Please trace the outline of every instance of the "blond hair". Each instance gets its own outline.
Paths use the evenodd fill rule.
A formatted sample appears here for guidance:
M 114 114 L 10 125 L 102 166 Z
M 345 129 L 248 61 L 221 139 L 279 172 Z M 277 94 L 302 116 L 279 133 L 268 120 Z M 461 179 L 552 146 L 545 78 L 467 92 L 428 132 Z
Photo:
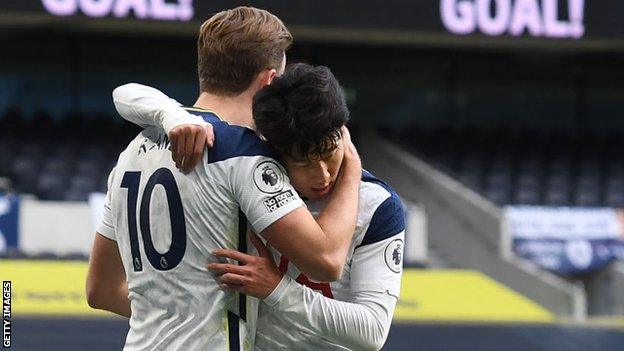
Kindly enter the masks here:
M 243 6 L 223 11 L 214 15 L 202 24 L 197 44 L 198 50 L 198 72 L 201 91 L 221 95 L 236 95 L 243 92 L 250 86 L 257 74 L 266 69 L 279 69 L 286 51 L 292 43 L 293 39 L 291 34 L 281 20 L 267 11 L 251 7 Z

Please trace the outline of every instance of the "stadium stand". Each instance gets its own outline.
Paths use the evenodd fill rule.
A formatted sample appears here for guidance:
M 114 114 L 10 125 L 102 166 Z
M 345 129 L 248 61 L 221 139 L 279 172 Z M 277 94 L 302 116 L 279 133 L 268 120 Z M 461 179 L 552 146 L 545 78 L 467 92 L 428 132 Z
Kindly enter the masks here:
M 38 113 L 29 120 L 17 112 L 11 112 L 4 115 L 0 122 L 0 130 L 6 131 L 6 136 L 0 140 L 0 177 L 9 178 L 16 193 L 31 194 L 42 200 L 86 201 L 90 192 L 105 191 L 107 177 L 124 145 L 139 132 L 135 126 L 122 122 L 111 116 L 87 117 L 76 113 L 59 121 L 44 113 Z
M 442 128 L 432 131 L 414 128 L 406 133 L 386 132 L 383 136 L 371 130 L 363 135 L 361 152 L 371 170 L 394 184 L 407 199 L 422 203 L 427 214 L 429 242 L 440 249 L 450 262 L 460 267 L 478 270 L 532 299 L 556 314 L 581 321 L 592 315 L 622 315 L 624 308 L 621 292 L 624 287 L 624 267 L 616 262 L 595 273 L 576 275 L 564 274 L 543 269 L 515 254 L 514 239 L 510 234 L 504 205 L 523 203 L 530 195 L 535 204 L 546 204 L 550 206 L 581 206 L 577 199 L 585 196 L 585 188 L 609 191 L 600 198 L 617 198 L 618 180 L 616 153 L 606 151 L 617 147 L 617 134 L 602 138 L 585 135 L 563 137 L 559 134 L 503 133 L 482 132 L 472 129 Z M 536 194 L 518 196 L 519 191 L 513 191 L 519 185 Z M 617 203 L 598 203 L 608 206 Z
M 518 37 L 507 32 L 495 37 L 477 32 L 461 36 L 440 26 L 440 3 L 454 3 L 474 9 L 488 1 L 379 2 L 361 1 L 356 4 L 315 0 L 283 3 L 267 0 L 292 28 L 296 39 L 287 59 L 329 66 L 347 90 L 354 137 L 366 168 L 395 187 L 406 204 L 418 208 L 405 249 L 406 278 L 385 350 L 624 350 L 624 264 L 613 262 L 599 270 L 572 276 L 553 272 L 517 255 L 506 222 L 505 205 L 545 205 L 547 210 L 568 205 L 579 211 L 587 207 L 624 208 L 624 163 L 619 146 L 624 135 L 622 38 L 620 2 L 556 1 L 538 3 L 559 4 L 559 25 L 567 23 L 570 4 L 584 4 L 584 39 L 542 38 L 527 31 Z M 139 130 L 116 116 L 109 96 L 114 87 L 132 81 L 155 86 L 186 104 L 196 97 L 195 45 L 197 30 L 205 15 L 233 2 L 184 1 L 196 5 L 194 20 L 185 23 L 140 19 L 130 10 L 128 18 L 90 18 L 87 12 L 62 17 L 47 14 L 39 1 L 21 1 L 0 5 L 0 39 L 6 52 L 0 66 L 0 196 L 0 208 L 10 209 L 16 229 L 5 253 L 0 253 L 1 278 L 14 281 L 15 305 L 14 349 L 25 350 L 120 350 L 128 328 L 127 320 L 114 319 L 87 306 L 83 283 L 96 218 L 89 194 L 105 190 L 107 177 L 118 154 Z M 499 3 L 524 4 L 531 1 L 494 2 L 493 13 L 499 12 Z M 547 23 L 545 14 L 530 23 Z M 64 1 L 84 6 L 85 1 Z
M 493 130 L 443 127 L 429 130 L 413 126 L 399 133 L 387 132 L 388 137 L 399 139 L 406 148 L 441 170 L 453 176 L 467 186 L 499 205 L 546 205 L 551 206 L 624 207 L 624 164 L 619 157 L 619 134 L 604 136 L 533 131 Z M 89 193 L 106 189 L 106 177 L 125 141 L 131 139 L 139 129 L 112 116 L 85 117 L 77 113 L 59 121 L 41 112 L 29 119 L 16 112 L 8 112 L 0 120 L 0 129 L 7 132 L 7 137 L 0 140 L 0 176 L 9 178 L 17 192 L 34 195 L 43 200 L 86 201 Z
M 619 156 L 619 146 L 622 134 L 599 136 L 588 134 L 574 134 L 563 132 L 544 132 L 528 130 L 491 130 L 471 128 L 439 128 L 431 130 L 413 127 L 399 133 L 386 132 L 389 137 L 400 140 L 406 148 L 436 167 L 499 205 L 545 205 L 549 206 L 624 207 L 624 164 Z

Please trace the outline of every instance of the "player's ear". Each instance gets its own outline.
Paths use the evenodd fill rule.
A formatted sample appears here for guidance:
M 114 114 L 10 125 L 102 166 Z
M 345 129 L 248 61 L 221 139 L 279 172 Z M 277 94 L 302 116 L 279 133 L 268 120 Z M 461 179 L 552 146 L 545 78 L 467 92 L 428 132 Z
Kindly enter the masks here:
M 270 69 L 268 70 L 264 70 L 258 74 L 254 83 L 254 87 L 255 86 L 257 90 L 261 89 L 270 84 L 271 84 L 272 80 L 276 77 L 276 70 L 274 69 Z
M 270 69 L 268 72 L 267 82 L 266 86 L 267 85 L 271 84 L 274 78 L 277 77 L 277 71 L 274 69 Z

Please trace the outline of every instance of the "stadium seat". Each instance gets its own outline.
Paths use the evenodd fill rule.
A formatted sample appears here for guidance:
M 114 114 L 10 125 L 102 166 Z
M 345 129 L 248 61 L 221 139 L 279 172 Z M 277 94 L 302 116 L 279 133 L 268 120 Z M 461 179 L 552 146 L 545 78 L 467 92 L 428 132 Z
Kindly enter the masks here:
M 571 178 L 570 174 L 562 173 L 560 174 L 556 174 L 552 175 L 547 179 L 546 184 L 546 190 L 563 191 L 569 191 L 571 183 Z
M 599 177 L 602 173 L 602 168 L 599 161 L 596 159 L 585 159 L 580 162 L 578 173 L 581 175 L 586 176 L 595 176 Z
M 400 132 L 401 139 L 409 144 L 409 149 L 442 171 L 448 173 L 467 186 L 500 205 L 509 204 L 567 206 L 624 206 L 624 159 L 620 157 L 619 137 L 604 138 L 553 132 L 519 131 L 504 128 L 490 129 L 467 127 L 410 127 Z M 62 200 L 85 201 L 92 191 L 106 191 L 108 175 L 125 144 L 117 141 L 121 138 L 130 140 L 138 131 L 126 123 L 113 123 L 114 119 L 108 116 L 89 117 L 74 113 L 58 123 L 44 112 L 38 112 L 29 120 L 18 113 L 12 112 L 0 120 L 0 126 L 9 131 L 9 137 L 0 140 L 0 176 L 9 176 L 18 192 L 34 194 L 45 200 Z M 87 130 L 97 134 L 97 140 L 83 137 Z M 41 131 L 25 137 L 30 129 Z
M 581 190 L 576 193 L 575 205 L 579 206 L 588 207 L 596 207 L 601 205 L 600 197 L 600 193 L 596 191 L 590 190 Z
M 616 175 L 608 178 L 606 182 L 605 189 L 605 194 L 614 193 L 624 193 L 624 176 L 620 176 Z
M 485 192 L 485 197 L 496 204 L 501 205 L 505 205 L 511 203 L 511 200 L 508 192 L 506 191 L 501 190 L 497 189 L 490 189 Z
M 478 191 L 482 190 L 485 197 L 501 204 L 510 203 L 528 205 L 577 206 L 600 206 L 607 202 L 607 196 L 615 191 L 624 191 L 624 164 L 614 160 L 605 161 L 606 142 L 599 137 L 575 136 L 566 133 L 526 131 L 519 132 L 508 130 L 486 131 L 467 128 L 450 130 L 441 128 L 437 137 L 430 138 L 437 141 L 433 149 L 424 151 L 433 164 L 446 166 L 438 168 L 448 171 L 464 184 Z M 610 195 L 610 201 L 618 203 L 617 195 Z M 497 148 L 485 147 L 488 145 L 497 145 Z M 443 134 L 445 143 L 440 142 Z
M 545 204 L 549 206 L 567 206 L 571 205 L 570 200 L 570 195 L 568 191 L 559 189 L 549 189 L 546 193 L 545 200 Z
M 14 160 L 10 173 L 12 179 L 15 187 L 19 192 L 30 193 L 32 194 L 35 191 L 40 167 L 35 160 L 27 157 L 19 157 Z
M 569 176 L 572 171 L 571 160 L 568 156 L 564 155 L 558 155 L 555 159 L 551 160 L 549 167 L 549 173 L 551 176 L 560 175 Z
M 10 144 L 8 143 L 0 142 L 0 176 L 9 176 L 12 160 L 12 156 L 14 153 Z
M 480 191 L 481 189 L 481 179 L 478 173 L 464 173 L 464 174 L 460 174 L 458 178 L 460 182 L 476 191 Z
M 49 172 L 58 174 L 62 176 L 67 177 L 71 173 L 73 168 L 70 160 L 61 158 L 50 157 L 46 161 L 43 168 L 43 175 Z
M 492 173 L 487 176 L 485 184 L 485 191 L 491 191 L 497 189 L 507 192 L 511 187 L 511 178 L 510 174 L 501 172 L 502 173 Z
M 40 177 L 37 184 L 37 191 L 36 193 L 39 198 L 43 200 L 61 200 L 63 199 L 67 184 L 67 178 L 60 173 L 52 172 L 47 172 Z
M 526 174 L 520 174 L 517 179 L 516 184 L 517 188 L 520 189 L 539 189 L 540 187 L 540 182 L 539 175 L 535 173 L 528 173 Z
M 71 178 L 68 188 L 64 195 L 64 200 L 71 201 L 87 201 L 90 193 L 97 191 L 100 187 L 99 180 L 95 178 L 90 175 L 78 173 Z
M 78 144 L 69 142 L 62 142 L 64 143 L 59 143 L 53 146 L 51 156 L 55 158 L 65 160 L 69 162 L 73 161 L 76 157 L 79 148 Z
M 542 164 L 541 160 L 534 156 L 529 158 L 522 159 L 519 163 L 518 169 L 518 173 L 525 175 L 533 175 L 537 176 L 542 173 Z
M 533 188 L 534 189 L 524 189 L 520 190 L 516 193 L 516 197 L 514 203 L 518 205 L 536 205 L 540 204 L 540 195 L 537 190 Z
M 609 207 L 622 208 L 624 208 L 624 192 L 615 192 L 607 194 L 605 201 L 605 205 Z
M 617 158 L 612 158 L 612 160 L 610 160 L 610 165 L 608 166 L 609 174 L 613 176 L 620 176 L 624 177 L 624 160 L 620 160 Z
M 98 160 L 90 159 L 82 159 L 77 162 L 76 166 L 76 170 L 75 174 L 77 175 L 94 178 L 96 183 L 102 175 L 103 159 L 96 159 Z

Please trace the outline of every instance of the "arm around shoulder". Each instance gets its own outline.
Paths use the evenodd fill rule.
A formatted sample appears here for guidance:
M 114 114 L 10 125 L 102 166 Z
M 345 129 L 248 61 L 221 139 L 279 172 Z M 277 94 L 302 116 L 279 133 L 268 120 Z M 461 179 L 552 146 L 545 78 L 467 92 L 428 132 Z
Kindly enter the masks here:
M 170 98 L 158 89 L 137 83 L 127 83 L 114 89 L 112 95 L 114 104 L 121 117 L 133 123 L 143 127 L 156 126 L 164 129 L 168 135 L 176 127 L 187 124 L 204 126 L 206 123 L 201 117 L 189 113 L 175 100 Z
M 305 207 L 295 210 L 278 220 L 261 232 L 271 245 L 292 261 L 303 273 L 316 280 L 323 281 L 335 281 L 341 276 L 355 229 L 358 208 L 361 173 L 361 163 L 358 155 L 346 131 L 343 138 L 343 146 L 345 150 L 345 157 L 343 161 L 343 167 L 326 205 L 316 221 Z

